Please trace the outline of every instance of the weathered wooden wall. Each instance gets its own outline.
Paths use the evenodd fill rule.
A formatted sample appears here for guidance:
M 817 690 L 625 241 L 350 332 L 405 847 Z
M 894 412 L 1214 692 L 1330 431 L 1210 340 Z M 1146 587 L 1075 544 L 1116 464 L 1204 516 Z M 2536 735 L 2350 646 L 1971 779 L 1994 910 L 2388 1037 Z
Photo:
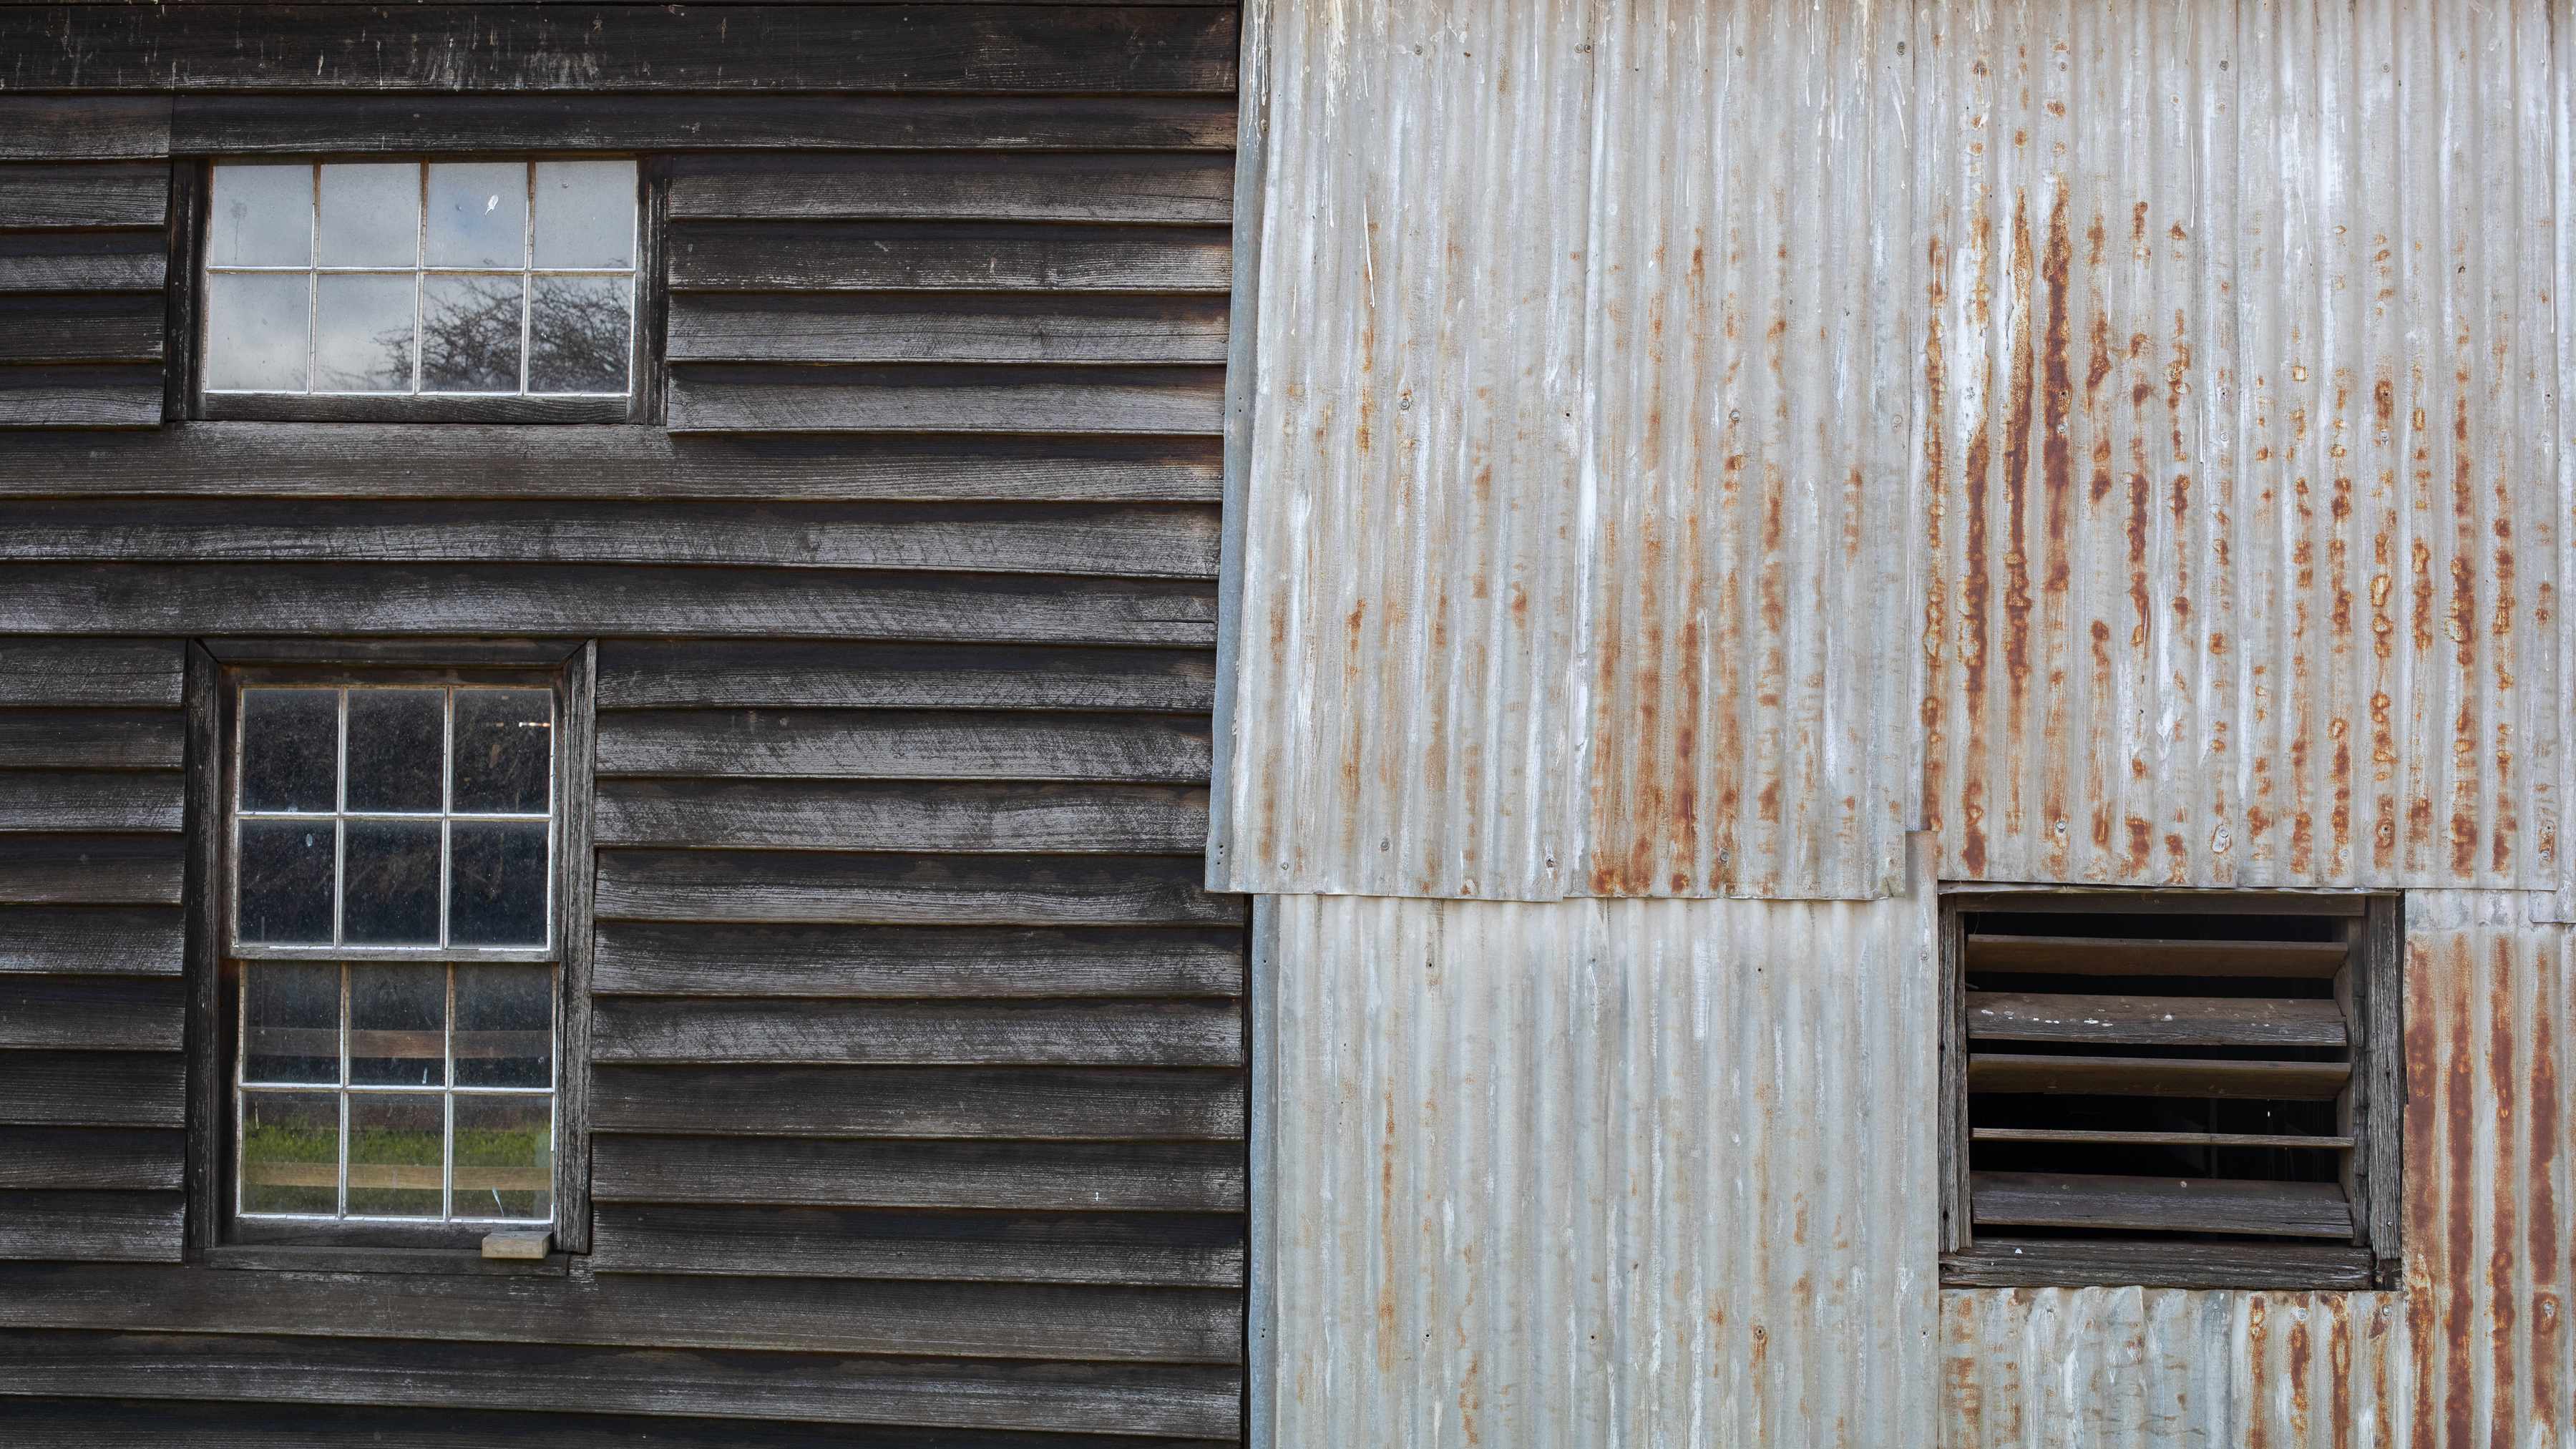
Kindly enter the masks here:
M 775 1445 L 1215 1444 L 1239 1438 L 1245 1249 L 1244 906 L 1203 890 L 1236 19 L 1221 6 L 550 6 L 5 6 L 0 19 L 0 943 L 0 1437 L 54 1445 Z M 592 1253 L 561 1277 L 247 1271 L 184 1260 L 183 654 L 190 637 L 303 634 L 598 638 Z M 202 156 L 423 149 L 600 149 L 669 157 L 669 428 L 160 422 L 170 177 Z

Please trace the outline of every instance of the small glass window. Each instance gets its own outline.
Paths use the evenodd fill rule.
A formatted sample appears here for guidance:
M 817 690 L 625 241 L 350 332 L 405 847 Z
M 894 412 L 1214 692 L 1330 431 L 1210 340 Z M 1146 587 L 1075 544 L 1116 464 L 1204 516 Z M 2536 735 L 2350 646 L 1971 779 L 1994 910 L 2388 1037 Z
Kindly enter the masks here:
M 231 967 L 235 998 L 236 1218 L 329 1220 L 351 1224 L 540 1225 L 553 1219 L 558 998 L 552 868 L 558 833 L 557 696 L 552 688 L 444 683 L 419 685 L 245 684 L 235 694 Z
M 625 398 L 630 382 L 638 247 L 635 162 L 622 159 L 229 164 L 213 166 L 206 247 L 204 390 L 210 395 Z

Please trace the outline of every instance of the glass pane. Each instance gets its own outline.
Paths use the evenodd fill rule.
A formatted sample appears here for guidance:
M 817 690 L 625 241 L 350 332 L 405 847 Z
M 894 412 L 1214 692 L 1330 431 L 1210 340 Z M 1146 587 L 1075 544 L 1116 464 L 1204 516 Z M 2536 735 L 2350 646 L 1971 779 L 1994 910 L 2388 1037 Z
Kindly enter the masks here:
M 453 1212 L 458 1217 L 550 1220 L 551 1216 L 551 1096 L 456 1096 L 455 1100 L 455 1190 Z
M 331 811 L 336 807 L 339 692 L 311 689 L 246 689 L 241 695 L 242 772 L 240 808 L 251 811 Z
M 245 1033 L 242 1072 L 244 1081 L 331 1084 L 339 1083 L 340 968 L 337 964 L 275 962 L 245 966 Z
M 206 387 L 217 390 L 256 390 L 301 392 L 306 389 L 307 340 L 311 279 L 305 273 L 281 274 L 215 273 L 207 277 Z
M 629 352 L 627 304 L 632 282 L 626 277 L 539 276 L 533 280 L 530 325 L 530 391 L 537 393 L 622 393 L 626 392 Z
M 324 275 L 318 279 L 314 348 L 314 388 L 318 391 L 357 392 L 409 392 L 412 380 L 414 281 L 412 273 L 396 275 Z
M 312 167 L 305 164 L 281 165 L 221 165 L 214 168 L 208 230 L 208 262 L 215 266 L 307 266 L 312 258 L 313 196 Z
M 350 944 L 393 945 L 435 945 L 438 940 L 438 907 L 439 826 L 434 822 L 363 820 L 347 821 L 343 890 L 343 939 Z
M 332 879 L 335 848 L 334 823 L 327 820 L 316 822 L 247 820 L 240 822 L 238 939 L 247 943 L 288 944 L 328 944 L 333 940 Z
M 436 811 L 441 808 L 444 692 L 436 689 L 355 689 L 349 694 L 347 808 L 352 811 Z
M 633 266 L 637 182 L 633 161 L 540 161 L 535 167 L 534 265 L 551 268 L 620 268 Z
M 464 689 L 456 692 L 454 795 L 451 808 L 460 813 L 502 813 L 539 814 L 547 812 L 551 757 L 551 691 L 540 690 Z
M 471 822 L 460 820 L 451 825 L 450 942 L 455 945 L 540 946 L 546 945 L 546 825 L 541 822 Z
M 524 266 L 528 176 L 524 162 L 478 163 L 431 163 L 428 168 L 428 214 L 425 257 L 427 266 L 475 268 L 489 267 L 518 268 Z
M 546 1088 L 552 1087 L 552 968 L 543 965 L 458 965 L 455 969 L 455 1070 L 459 1086 Z
M 317 1092 L 286 1093 L 253 1091 L 241 1093 L 241 1211 L 248 1213 L 332 1215 L 337 1211 L 340 1123 L 338 1094 Z
M 419 248 L 420 170 L 416 163 L 334 163 L 321 166 L 318 221 L 318 262 L 324 266 L 412 268 L 416 263 Z
M 354 1216 L 439 1217 L 442 1210 L 444 1127 L 443 1099 L 436 1095 L 361 1094 L 349 1095 L 349 1213 Z
M 445 1083 L 447 968 L 437 964 L 353 964 L 350 968 L 350 1082 L 363 1085 L 440 1086 Z
M 423 281 L 421 379 L 424 392 L 517 392 L 519 385 L 522 283 L 518 276 L 429 276 Z

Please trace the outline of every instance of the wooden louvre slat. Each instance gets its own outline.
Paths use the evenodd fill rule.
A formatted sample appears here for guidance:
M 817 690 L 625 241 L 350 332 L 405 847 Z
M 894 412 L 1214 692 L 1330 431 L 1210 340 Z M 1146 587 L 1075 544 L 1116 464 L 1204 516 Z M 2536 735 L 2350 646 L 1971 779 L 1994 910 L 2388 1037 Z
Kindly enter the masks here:
M 2316 1183 L 1979 1172 L 1971 1175 L 1972 1212 L 1977 1226 L 1990 1225 L 2348 1238 L 2354 1230 L 2351 1209 L 2342 1189 L 2334 1184 Z
M 2284 1148 L 2344 1151 L 2354 1145 L 2354 1138 L 2344 1135 L 2259 1134 L 2182 1131 L 1973 1127 L 1970 1138 L 1975 1141 L 2146 1146 L 2188 1146 L 2230 1148 Z
M 2059 1093 L 2134 1096 L 2304 1100 L 2331 1100 L 2342 1090 L 2352 1071 L 2349 1062 L 2213 1060 L 2145 1057 L 2092 1057 L 1978 1052 L 1970 1057 L 1967 1083 L 1971 1092 Z
M 2140 1046 L 2344 1047 L 2350 1036 L 2341 1007 L 2333 1000 L 2168 996 L 2088 995 L 1971 991 L 1966 995 L 1967 1028 L 1971 1039 L 2095 1043 Z
M 2344 966 L 2349 948 L 2342 942 L 2289 942 L 2226 940 L 2168 940 L 2010 935 L 1972 933 L 1967 936 L 1967 971 L 2123 976 L 2331 978 Z

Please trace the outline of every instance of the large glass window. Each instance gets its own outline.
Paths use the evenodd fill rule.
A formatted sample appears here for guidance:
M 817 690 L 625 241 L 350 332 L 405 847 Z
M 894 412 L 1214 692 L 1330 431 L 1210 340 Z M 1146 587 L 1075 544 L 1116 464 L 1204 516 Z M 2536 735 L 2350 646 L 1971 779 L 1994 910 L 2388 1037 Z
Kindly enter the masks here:
M 448 683 L 369 685 L 242 684 L 233 697 L 230 948 L 236 1217 L 443 1225 L 543 1224 L 552 1220 L 559 983 L 553 858 L 560 845 L 558 697 L 552 688 Z
M 620 159 L 218 164 L 212 168 L 206 239 L 204 387 L 207 394 L 624 398 L 629 392 L 638 247 L 636 163 Z

